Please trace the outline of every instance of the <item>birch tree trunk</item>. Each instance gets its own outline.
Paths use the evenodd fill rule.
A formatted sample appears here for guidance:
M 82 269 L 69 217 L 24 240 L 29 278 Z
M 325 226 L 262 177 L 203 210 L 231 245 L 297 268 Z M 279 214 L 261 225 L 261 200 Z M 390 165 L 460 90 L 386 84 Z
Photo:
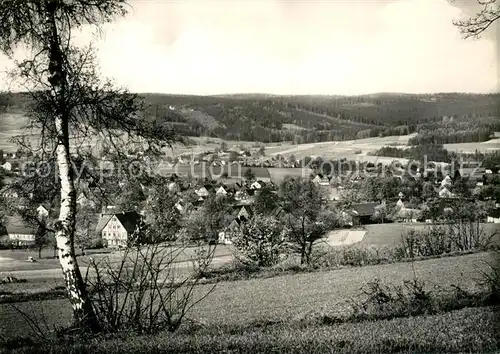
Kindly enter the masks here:
M 65 103 L 67 83 L 67 74 L 64 68 L 64 55 L 61 45 L 55 19 L 55 3 L 51 0 L 47 0 L 46 5 L 48 10 L 47 23 L 47 32 L 50 39 L 49 62 L 49 80 L 52 89 L 51 93 L 57 104 L 57 109 L 54 113 L 54 120 L 57 142 L 56 155 L 61 191 L 61 201 L 59 217 L 55 227 L 56 231 L 55 236 L 59 259 L 65 281 L 68 294 L 73 310 L 76 324 L 92 331 L 100 330 L 98 321 L 88 294 L 76 259 L 74 247 L 74 237 L 76 218 L 76 195 L 71 160 L 69 138 L 69 113 Z

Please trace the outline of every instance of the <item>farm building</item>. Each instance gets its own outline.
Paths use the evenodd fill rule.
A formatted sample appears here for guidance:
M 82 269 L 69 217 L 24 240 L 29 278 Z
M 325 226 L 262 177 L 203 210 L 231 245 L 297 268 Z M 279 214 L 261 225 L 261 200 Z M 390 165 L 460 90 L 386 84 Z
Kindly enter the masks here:
M 495 208 L 494 210 L 490 211 L 487 217 L 487 222 L 490 223 L 500 224 L 500 208 Z
M 397 211 L 397 212 L 395 216 L 396 220 L 402 222 L 415 222 L 419 221 L 422 217 L 422 211 L 418 209 L 408 208 L 404 206 Z
M 37 232 L 37 228 L 33 226 L 28 226 L 22 218 L 18 216 L 11 216 L 5 218 L 5 227 L 2 227 L 1 237 L 2 243 L 14 245 L 18 247 L 23 246 L 30 246 L 35 244 L 35 237 Z
M 125 247 L 127 244 L 131 235 L 133 234 L 141 219 L 141 215 L 134 211 L 126 212 L 117 212 L 113 211 L 108 213 L 102 213 L 96 229 L 97 233 L 101 235 L 105 245 L 115 248 L 121 247 Z
M 350 208 L 350 213 L 352 217 L 352 221 L 353 225 L 358 225 L 374 223 L 373 222 L 372 218 L 375 213 L 375 209 L 380 203 L 359 203 L 357 204 L 352 204 Z

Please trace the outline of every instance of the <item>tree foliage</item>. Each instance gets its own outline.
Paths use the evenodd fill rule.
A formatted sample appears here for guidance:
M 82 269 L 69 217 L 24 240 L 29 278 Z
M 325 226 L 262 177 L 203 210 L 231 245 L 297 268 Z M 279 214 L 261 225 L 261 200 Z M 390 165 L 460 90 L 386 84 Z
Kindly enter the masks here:
M 278 263 L 285 250 L 285 237 L 288 231 L 281 225 L 279 225 L 273 217 L 259 215 L 258 217 L 254 217 L 248 222 L 243 224 L 232 239 L 233 244 L 243 256 L 243 260 L 254 264 L 260 267 L 272 266 Z
M 144 105 L 138 96 L 122 90 L 116 90 L 110 82 L 101 79 L 95 65 L 96 58 L 91 46 L 84 48 L 73 46 L 73 31 L 85 25 L 99 29 L 102 24 L 124 15 L 128 8 L 125 0 L 60 0 L 5 0 L 0 3 L 0 49 L 16 63 L 16 69 L 11 73 L 16 83 L 28 90 L 30 99 L 27 114 L 29 121 L 27 128 L 28 132 L 17 139 L 18 145 L 39 155 L 42 160 L 53 159 L 57 165 L 59 178 L 55 182 L 60 193 L 59 217 L 54 226 L 59 257 L 76 323 L 95 332 L 101 329 L 83 281 L 74 251 L 74 240 L 76 217 L 75 171 L 73 170 L 74 154 L 101 144 L 115 150 L 115 157 L 126 159 L 125 144 L 139 146 L 146 154 L 157 155 L 171 141 L 172 133 L 157 123 L 142 119 L 141 115 Z M 27 48 L 27 60 L 15 61 L 12 55 L 21 44 Z M 41 137 L 37 142 L 29 139 L 30 131 Z
M 315 242 L 323 238 L 330 227 L 327 222 L 329 211 L 323 207 L 322 193 L 318 187 L 308 179 L 295 179 L 293 180 L 286 180 L 281 184 L 279 193 L 280 203 L 283 213 L 280 218 L 288 230 L 287 240 L 295 251 L 300 255 L 301 264 L 309 264 L 311 255 Z

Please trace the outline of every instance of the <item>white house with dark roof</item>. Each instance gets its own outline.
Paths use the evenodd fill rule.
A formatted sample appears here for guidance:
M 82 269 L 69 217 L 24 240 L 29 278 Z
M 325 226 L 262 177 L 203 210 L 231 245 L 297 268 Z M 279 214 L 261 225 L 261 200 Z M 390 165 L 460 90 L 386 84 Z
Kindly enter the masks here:
M 133 234 L 141 219 L 141 215 L 134 211 L 126 212 L 117 212 L 113 211 L 109 213 L 102 213 L 99 221 L 96 230 L 101 236 L 105 244 L 109 247 L 113 248 L 126 247 L 130 237 Z
M 196 194 L 201 197 L 204 198 L 208 197 L 210 193 L 209 192 L 205 186 L 202 186 L 202 187 L 196 190 L 195 191 Z
M 47 207 L 43 205 L 39 205 L 37 209 L 36 208 L 38 217 L 43 218 L 48 217 L 49 213 L 49 211 Z
M 313 183 L 318 184 L 319 184 L 321 180 L 321 177 L 318 173 L 312 180 Z
M 490 223 L 500 224 L 500 207 L 497 206 L 497 207 L 489 212 L 487 218 L 487 222 Z
M 226 190 L 223 186 L 219 186 L 216 190 L 215 194 L 218 195 L 227 195 L 227 191 Z
M 452 185 L 452 181 L 450 176 L 449 175 L 445 175 L 447 176 L 441 181 L 441 187 L 446 188 L 446 187 L 450 187 Z
M 28 226 L 24 220 L 19 216 L 14 216 L 6 217 L 6 223 L 4 233 L 5 231 L 4 239 L 8 240 L 10 244 L 14 244 L 17 246 L 29 246 L 35 244 L 35 236 L 37 232 L 37 228 L 33 226 Z
M 12 169 L 12 164 L 8 161 L 6 162 L 2 165 L 0 165 L 0 167 L 4 168 L 3 169 L 7 171 L 11 171 Z
M 250 189 L 257 190 L 262 188 L 263 187 L 262 183 L 258 181 L 254 181 L 250 186 Z
M 445 187 L 441 189 L 438 194 L 440 198 L 453 198 L 456 196 L 447 188 Z

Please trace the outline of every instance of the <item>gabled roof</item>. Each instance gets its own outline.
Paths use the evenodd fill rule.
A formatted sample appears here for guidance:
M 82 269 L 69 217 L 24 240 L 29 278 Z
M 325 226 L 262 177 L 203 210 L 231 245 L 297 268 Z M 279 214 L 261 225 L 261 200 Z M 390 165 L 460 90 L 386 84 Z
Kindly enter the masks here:
M 196 194 L 201 196 L 204 195 L 208 194 L 209 192 L 208 188 L 207 188 L 204 186 L 201 187 L 195 191 Z
M 238 214 L 242 213 L 245 210 L 248 214 L 250 216 L 254 215 L 253 214 L 253 210 L 249 206 L 243 205 L 242 205 L 238 212 Z
M 221 185 L 222 186 L 218 186 L 215 188 L 216 192 L 220 192 L 218 191 L 222 192 L 222 191 L 226 192 L 226 187 Z
M 353 210 L 357 216 L 372 216 L 374 213 L 377 206 L 381 204 L 377 203 L 358 203 L 356 204 L 352 204 L 351 206 L 351 210 Z
M 494 208 L 494 209 L 489 211 L 488 214 L 489 217 L 496 218 L 500 218 L 500 208 Z
M 97 232 L 100 233 L 112 218 L 114 214 L 102 214 L 97 224 L 96 229 Z
M 129 234 L 134 232 L 141 219 L 141 215 L 134 211 L 129 211 L 131 212 L 126 212 L 114 214 L 109 217 L 106 222 L 101 229 L 97 229 L 100 233 L 102 230 L 109 222 L 115 215 L 122 225 Z M 109 215 L 104 215 L 107 216 Z
M 47 211 L 47 213 L 50 209 L 50 206 L 47 204 L 42 204 L 44 203 L 41 204 L 36 208 L 37 210 L 41 209 Z
M 20 216 L 17 215 L 13 216 L 9 216 L 5 218 L 6 224 L 5 226 L 7 234 L 11 235 L 12 234 L 20 234 L 35 235 L 37 231 L 37 227 L 33 226 L 28 226 L 24 220 L 20 217 Z

